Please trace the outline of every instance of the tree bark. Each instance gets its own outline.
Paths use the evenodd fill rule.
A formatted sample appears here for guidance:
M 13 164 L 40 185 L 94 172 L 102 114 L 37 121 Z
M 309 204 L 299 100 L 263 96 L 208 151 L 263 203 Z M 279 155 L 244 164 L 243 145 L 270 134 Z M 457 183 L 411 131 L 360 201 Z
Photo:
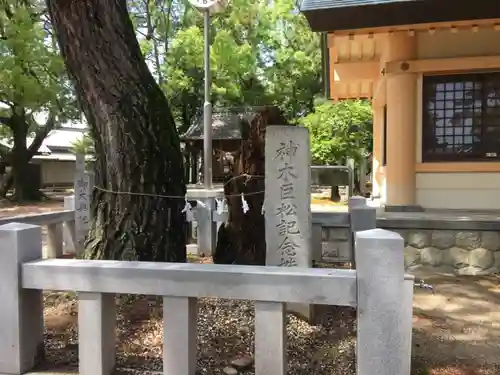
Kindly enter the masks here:
M 85 257 L 95 259 L 132 259 L 144 261 L 161 261 L 184 262 L 186 258 L 185 218 L 182 212 L 186 189 L 183 179 L 183 164 L 179 138 L 168 102 L 149 70 L 141 53 L 127 9 L 125 0 L 46 0 L 67 69 L 74 83 L 78 98 L 90 126 L 90 132 L 95 141 L 96 160 L 95 183 L 91 213 L 90 233 L 86 242 Z
M 23 202 L 40 200 L 42 196 L 39 190 L 39 186 L 33 182 L 29 167 L 29 161 L 30 159 L 26 144 L 27 130 L 21 128 L 21 123 L 20 127 L 14 131 L 14 144 L 12 152 L 12 161 L 11 165 L 12 169 L 12 176 L 14 192 L 13 200 L 20 202 Z
M 340 194 L 339 187 L 338 185 L 332 185 L 331 188 L 330 200 L 333 202 L 340 202 L 341 198 Z
M 269 107 L 259 110 L 251 122 L 245 126 L 242 132 L 242 142 L 239 152 L 235 155 L 235 159 L 224 187 L 224 191 L 228 205 L 229 215 L 227 223 L 220 225 L 217 245 L 213 263 L 224 264 L 265 265 L 266 259 L 265 224 L 265 218 L 261 211 L 264 199 L 265 151 L 265 131 L 267 126 L 274 125 L 286 125 L 287 123 L 281 112 L 275 107 Z M 243 193 L 250 210 L 244 214 L 242 206 L 241 192 Z

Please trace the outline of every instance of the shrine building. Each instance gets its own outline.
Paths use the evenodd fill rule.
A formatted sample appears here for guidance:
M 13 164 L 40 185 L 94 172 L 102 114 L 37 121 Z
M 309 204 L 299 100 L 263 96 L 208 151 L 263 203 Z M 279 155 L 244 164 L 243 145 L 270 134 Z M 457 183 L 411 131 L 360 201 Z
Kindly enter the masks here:
M 333 100 L 367 98 L 372 100 L 373 116 L 373 195 L 388 207 L 399 210 L 439 209 L 500 210 L 500 5 L 496 0 L 303 0 L 300 9 L 307 19 L 313 31 L 322 33 L 325 72 L 328 78 L 328 95 Z

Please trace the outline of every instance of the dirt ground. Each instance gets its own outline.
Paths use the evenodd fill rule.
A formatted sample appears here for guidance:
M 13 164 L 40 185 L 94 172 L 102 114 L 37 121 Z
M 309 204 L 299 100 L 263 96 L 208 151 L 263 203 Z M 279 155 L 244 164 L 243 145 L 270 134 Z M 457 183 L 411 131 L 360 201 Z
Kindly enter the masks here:
M 421 270 L 415 273 L 433 287 L 433 292 L 416 288 L 414 301 L 412 375 L 500 375 L 500 276 L 456 278 L 452 275 Z M 121 315 L 119 319 L 119 340 L 118 349 L 119 363 L 133 369 L 134 374 L 150 373 L 142 370 L 159 371 L 161 367 L 162 323 L 161 302 L 145 298 L 121 305 Z M 321 345 L 313 346 L 304 343 L 310 351 L 300 363 L 317 363 L 319 367 L 312 373 L 323 374 L 323 367 L 328 363 L 339 367 L 324 373 L 333 374 L 354 375 L 353 357 L 355 337 L 355 316 L 353 312 L 345 312 L 339 315 L 338 310 L 332 324 L 337 327 L 330 327 L 302 325 L 298 331 L 296 327 L 290 329 L 290 324 L 298 324 L 289 319 L 287 332 L 293 341 L 302 340 L 298 335 L 306 337 L 317 329 L 318 336 L 314 338 L 322 341 Z M 73 367 L 76 362 L 76 325 L 77 307 L 73 295 L 47 294 L 46 299 L 46 338 L 52 363 Z M 241 312 L 252 307 L 247 305 L 244 310 L 233 304 L 229 310 L 220 307 L 221 301 L 202 301 L 199 307 L 205 311 L 198 323 L 202 341 L 209 337 L 214 341 L 226 341 L 229 336 L 221 331 L 205 333 L 204 322 L 208 320 L 211 326 L 218 326 L 217 320 L 228 321 L 241 319 Z M 294 374 L 310 374 L 311 368 L 306 368 L 301 371 L 290 371 Z M 249 321 L 239 322 L 243 330 L 245 336 L 248 332 L 246 326 Z M 221 374 L 215 370 L 199 374 Z M 318 333 L 324 329 L 329 331 L 325 336 Z M 217 355 L 231 355 L 226 350 Z M 254 374 L 251 370 L 241 374 Z M 218 311 L 221 316 L 213 316 Z M 237 349 L 237 343 L 232 349 Z M 148 364 L 144 369 L 146 359 Z
M 62 210 L 63 208 L 63 199 L 53 199 L 46 202 L 31 204 L 14 205 L 7 201 L 6 200 L 0 201 L 0 217 L 6 217 L 24 215 L 41 213 Z
M 414 302 L 412 364 L 412 375 L 500 375 L 500 275 L 477 277 L 467 276 L 457 277 L 435 269 L 421 269 L 414 272 L 417 280 L 422 279 L 433 287 L 432 291 L 416 288 Z M 119 335 L 118 351 L 124 365 L 134 367 L 134 359 L 137 355 L 148 362 L 161 364 L 162 329 L 161 324 L 161 305 L 156 299 L 143 299 L 125 302 L 121 308 L 122 330 Z M 76 318 L 77 314 L 75 296 L 69 294 L 45 293 L 45 306 L 46 339 L 49 349 L 50 367 L 55 365 L 60 369 L 56 374 L 75 373 L 77 336 Z M 339 363 L 352 360 L 353 346 L 355 334 L 355 318 L 351 311 L 334 316 L 334 327 L 308 326 L 289 318 L 289 324 L 300 325 L 300 330 L 288 328 L 289 334 L 299 335 L 303 333 L 332 344 L 316 349 L 316 358 L 310 358 L 317 363 L 321 357 L 333 357 L 333 365 L 343 369 L 330 373 L 354 374 L 354 366 Z M 0 207 L 0 217 L 52 211 L 62 209 L 62 201 L 52 201 L 43 204 L 9 207 Z M 208 312 L 210 325 L 216 326 L 220 302 L 204 301 L 204 305 Z M 228 305 L 221 319 L 232 319 L 233 310 L 248 311 L 252 306 Z M 315 369 L 308 367 L 303 371 L 321 374 L 320 367 Z M 223 335 L 214 331 L 212 340 L 227 340 L 217 335 Z M 296 342 L 307 344 L 299 337 L 293 337 Z M 160 371 L 159 365 L 149 371 Z M 42 367 L 40 374 L 48 374 Z M 137 374 L 152 372 L 132 371 Z M 68 366 L 68 371 L 60 371 Z M 323 328 L 327 334 L 322 334 Z
M 422 269 L 414 272 L 415 276 L 433 286 L 433 292 L 416 288 L 414 300 L 413 375 L 493 375 L 500 374 L 500 275 L 475 277 L 471 276 L 456 277 L 451 274 L 433 269 Z

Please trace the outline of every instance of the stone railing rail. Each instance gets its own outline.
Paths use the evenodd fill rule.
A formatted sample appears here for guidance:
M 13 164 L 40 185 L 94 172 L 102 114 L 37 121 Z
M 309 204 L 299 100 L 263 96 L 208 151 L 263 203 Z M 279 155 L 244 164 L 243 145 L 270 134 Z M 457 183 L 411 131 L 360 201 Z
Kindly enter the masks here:
M 62 256 L 64 251 L 71 253 L 75 253 L 75 214 L 74 210 L 64 210 L 62 211 L 50 212 L 35 214 L 22 215 L 0 218 L 0 226 L 11 223 L 22 223 L 47 227 L 47 245 L 44 249 L 43 258 L 57 258 Z
M 354 257 L 352 241 L 352 235 L 346 239 L 346 243 L 339 246 L 335 257 L 323 257 L 324 247 L 321 242 L 324 237 L 323 232 L 340 228 L 345 229 L 353 233 L 357 231 L 375 228 L 375 210 L 366 206 L 366 199 L 361 197 L 351 197 L 349 201 L 349 212 L 312 212 L 314 261 L 324 260 L 332 262 L 352 262 Z M 64 210 L 60 211 L 16 216 L 5 218 L 0 218 L 0 225 L 16 222 L 43 226 L 47 226 L 47 245 L 44 249 L 44 258 L 60 258 L 64 253 L 77 254 L 78 243 L 82 243 L 83 238 L 78 239 L 75 228 L 76 212 L 74 208 L 74 196 L 69 196 L 64 199 Z M 218 225 L 227 220 L 228 211 L 217 213 L 213 197 L 205 197 L 192 192 L 188 192 L 187 198 L 198 200 L 202 204 L 193 208 L 194 220 L 197 230 L 197 244 L 194 248 L 188 244 L 188 252 L 209 255 L 213 254 L 216 243 Z
M 109 375 L 115 366 L 116 324 L 115 293 L 163 296 L 164 325 L 163 373 L 170 375 L 195 375 L 197 342 L 197 299 L 207 297 L 255 300 L 255 374 L 283 375 L 287 374 L 285 315 L 287 303 L 319 304 L 352 306 L 357 308 L 357 336 L 356 365 L 358 375 L 410 375 L 410 360 L 412 319 L 413 277 L 404 274 L 403 257 L 403 239 L 399 234 L 380 229 L 357 232 L 355 236 L 357 269 L 353 270 L 188 264 L 58 259 L 42 259 L 41 228 L 32 224 L 10 223 L 0 227 L 0 284 L 3 292 L 0 307 L 0 374 L 21 375 L 33 368 L 43 352 L 43 313 L 42 290 L 74 291 L 78 294 L 79 375 Z

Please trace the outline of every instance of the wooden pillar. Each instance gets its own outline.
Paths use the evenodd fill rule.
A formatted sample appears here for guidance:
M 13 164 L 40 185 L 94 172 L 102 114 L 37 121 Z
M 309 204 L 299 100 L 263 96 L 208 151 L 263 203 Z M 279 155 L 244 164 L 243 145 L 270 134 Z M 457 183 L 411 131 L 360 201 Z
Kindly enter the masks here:
M 387 206 L 410 206 L 416 204 L 416 182 L 415 173 L 416 151 L 416 121 L 417 99 L 417 73 L 403 73 L 391 74 L 387 76 L 387 144 L 386 189 L 387 193 L 386 202 Z M 416 59 L 416 38 L 405 32 L 394 32 L 388 38 L 387 61 L 397 61 L 404 65 L 406 60 Z
M 380 103 L 374 100 L 372 105 L 373 125 L 373 145 L 372 168 L 372 193 L 374 197 L 385 197 L 385 186 L 386 182 L 385 180 L 384 155 L 384 105 L 380 105 Z

